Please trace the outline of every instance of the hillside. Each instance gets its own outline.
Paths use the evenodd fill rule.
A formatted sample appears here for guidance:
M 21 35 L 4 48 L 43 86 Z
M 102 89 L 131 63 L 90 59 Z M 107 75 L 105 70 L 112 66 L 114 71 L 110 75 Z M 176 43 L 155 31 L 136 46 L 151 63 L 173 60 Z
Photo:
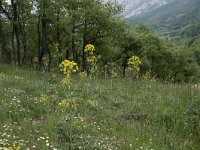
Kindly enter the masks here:
M 120 149 L 124 150 L 135 149 L 147 149 L 156 150 L 162 149 L 169 150 L 174 149 L 178 150 L 187 149 L 198 149 L 200 137 L 200 111 L 199 107 L 200 101 L 200 95 L 197 89 L 191 89 L 189 85 L 178 85 L 164 84 L 153 81 L 136 81 L 113 79 L 99 79 L 93 80 L 91 79 L 81 80 L 76 77 L 73 78 L 70 86 L 66 87 L 62 87 L 60 83 L 62 75 L 54 73 L 40 73 L 0 64 L 0 149 L 15 149 L 13 150 L 26 149 L 51 150 L 80 149 L 96 149 L 113 150 Z
M 139 0 L 118 0 L 116 1 L 124 6 L 124 12 L 122 13 L 125 18 L 127 18 L 138 15 L 145 13 L 151 12 L 151 11 L 155 10 L 155 9 L 167 4 L 174 1 L 175 0 L 141 0 L 143 1 Z
M 200 17 L 200 11 L 199 9 L 200 5 L 200 1 L 198 0 L 178 0 L 158 8 L 148 13 L 135 16 L 128 18 L 129 23 L 136 23 L 143 22 L 149 25 L 153 31 L 157 32 L 158 33 L 162 36 L 167 38 L 168 37 L 173 37 L 180 36 L 182 32 L 183 31 L 189 26 L 190 26 L 198 21 Z
M 152 30 L 157 31 L 164 37 L 169 38 L 183 36 L 172 40 L 166 40 L 152 32 L 144 23 L 130 25 L 121 15 L 122 7 L 115 2 L 118 0 L 38 0 L 34 1 L 24 0 L 10 0 L 0 1 L 0 28 L 0 150 L 199 150 L 200 144 L 200 38 L 196 38 L 199 32 L 198 16 L 199 12 L 197 0 L 179 0 L 175 3 L 166 4 L 169 0 L 127 0 L 131 5 L 137 3 L 139 7 L 135 12 L 149 11 L 146 18 L 152 25 Z

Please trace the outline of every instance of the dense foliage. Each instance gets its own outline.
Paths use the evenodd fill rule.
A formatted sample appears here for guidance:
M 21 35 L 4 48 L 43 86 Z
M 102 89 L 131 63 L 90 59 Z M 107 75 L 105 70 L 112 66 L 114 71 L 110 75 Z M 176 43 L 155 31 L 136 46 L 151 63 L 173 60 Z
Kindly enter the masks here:
M 164 80 L 176 82 L 187 81 L 197 81 L 199 74 L 199 60 L 200 54 L 197 42 L 192 42 L 191 46 L 185 45 L 190 42 L 182 42 L 178 41 L 170 42 L 165 41 L 149 31 L 148 27 L 142 24 L 131 26 L 123 19 L 119 15 L 123 7 L 114 2 L 104 2 L 100 0 L 54 0 L 50 1 L 46 0 L 11 0 L 11 4 L 5 0 L 0 0 L 1 15 L 0 28 L 1 39 L 0 48 L 1 56 L 0 61 L 6 63 L 19 65 L 20 66 L 25 65 L 37 69 L 42 69 L 47 71 L 53 68 L 59 68 L 58 65 L 64 60 L 74 61 L 79 67 L 81 71 L 85 71 L 90 74 L 107 77 L 110 76 L 117 77 L 122 76 L 124 77 L 132 75 L 128 69 L 128 59 L 135 55 L 141 59 L 141 64 L 139 73 L 139 77 L 146 75 Z M 94 45 L 95 49 L 94 54 L 90 55 L 84 48 L 89 44 Z M 95 63 L 91 63 L 91 59 L 93 62 L 95 58 Z

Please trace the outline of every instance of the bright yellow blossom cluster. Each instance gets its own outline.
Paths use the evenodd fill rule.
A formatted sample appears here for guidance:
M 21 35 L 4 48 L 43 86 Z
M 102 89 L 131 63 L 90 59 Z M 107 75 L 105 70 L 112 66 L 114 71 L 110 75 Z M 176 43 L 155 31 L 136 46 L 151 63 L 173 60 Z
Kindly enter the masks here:
M 94 45 L 90 44 L 87 44 L 85 47 L 85 52 L 90 54 L 91 56 L 95 50 L 95 49 Z
M 75 61 L 64 60 L 64 62 L 63 60 L 59 66 L 60 68 L 61 73 L 62 71 L 63 73 L 64 74 L 68 76 L 66 77 L 70 77 L 70 76 L 72 72 L 77 72 L 79 69 L 77 63 L 73 62 Z
M 142 63 L 140 58 L 136 56 L 131 56 L 133 57 L 129 58 L 128 63 L 128 68 L 130 71 L 139 72 L 140 70 L 140 66 Z
M 89 70 L 89 73 L 90 77 L 94 77 L 95 75 L 96 69 L 97 69 L 96 65 L 97 61 L 97 57 L 95 56 L 93 52 L 95 51 L 95 49 L 94 45 L 90 44 L 87 44 L 85 48 L 85 52 L 87 53 L 87 58 L 86 56 Z

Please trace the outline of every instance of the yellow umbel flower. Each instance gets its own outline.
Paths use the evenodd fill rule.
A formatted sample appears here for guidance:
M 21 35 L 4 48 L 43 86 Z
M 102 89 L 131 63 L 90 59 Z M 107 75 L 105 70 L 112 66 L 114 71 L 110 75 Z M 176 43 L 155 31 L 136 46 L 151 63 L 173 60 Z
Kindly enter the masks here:
M 78 65 L 76 65 L 78 64 L 73 61 L 65 60 L 61 62 L 59 66 L 61 72 L 64 72 L 62 73 L 68 76 L 69 78 L 72 72 L 77 72 L 79 69 Z
M 90 44 L 87 44 L 85 47 L 85 52 L 90 54 L 94 54 L 92 53 L 96 50 L 95 49 L 94 45 Z
M 140 66 L 142 63 L 140 58 L 136 56 L 131 56 L 133 57 L 129 58 L 128 63 L 128 69 L 131 71 L 139 72 L 140 70 Z

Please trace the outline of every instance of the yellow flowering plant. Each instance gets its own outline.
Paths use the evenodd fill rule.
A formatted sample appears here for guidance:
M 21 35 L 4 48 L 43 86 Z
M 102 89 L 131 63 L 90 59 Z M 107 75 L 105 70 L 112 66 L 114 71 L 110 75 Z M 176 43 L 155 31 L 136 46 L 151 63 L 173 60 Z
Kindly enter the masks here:
M 60 68 L 61 73 L 62 71 L 63 73 L 63 74 L 69 77 L 70 77 L 72 72 L 77 72 L 79 69 L 78 65 L 76 65 L 78 64 L 73 61 L 65 60 L 64 61 L 63 60 L 59 66 Z
M 67 60 L 62 61 L 59 66 L 60 70 L 65 76 L 61 82 L 61 85 L 64 86 L 68 85 L 70 83 L 71 77 L 72 72 L 77 72 L 79 69 L 78 65 L 74 61 L 70 61 L 66 59 Z
M 95 49 L 94 45 L 90 44 L 87 44 L 85 48 L 85 52 L 88 54 L 86 58 L 87 60 L 89 71 L 89 73 L 90 77 L 94 77 L 95 75 L 96 70 L 97 68 L 96 64 L 97 62 L 97 58 L 94 54 Z
M 136 56 L 131 56 L 133 57 L 129 58 L 128 63 L 128 70 L 136 72 L 139 72 L 140 70 L 140 66 L 142 63 L 140 58 Z
M 85 52 L 91 54 L 89 55 L 93 55 L 93 53 L 95 50 L 95 49 L 94 45 L 90 44 L 87 44 L 85 47 Z
M 140 71 L 140 67 L 142 63 L 141 60 L 138 56 L 133 56 L 129 58 L 128 61 L 128 70 L 132 72 L 136 75 L 138 75 L 139 71 Z

